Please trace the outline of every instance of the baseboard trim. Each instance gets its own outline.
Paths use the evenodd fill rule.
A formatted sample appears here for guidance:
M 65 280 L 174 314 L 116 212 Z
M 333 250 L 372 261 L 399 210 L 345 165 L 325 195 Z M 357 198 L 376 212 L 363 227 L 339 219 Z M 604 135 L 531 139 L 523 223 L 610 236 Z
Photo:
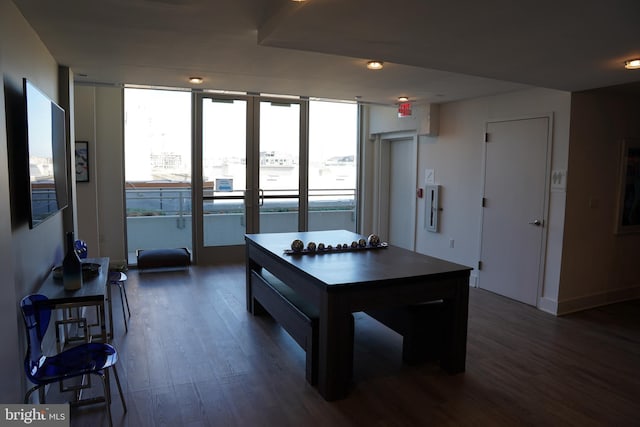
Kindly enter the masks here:
M 554 300 L 548 298 L 542 297 L 543 298 L 539 298 L 537 308 L 542 311 L 555 315 L 559 314 L 558 313 L 558 302 Z
M 637 299 L 640 298 L 640 286 L 634 286 L 636 287 L 618 289 L 565 300 L 558 303 L 557 315 L 564 315 L 575 312 L 597 307 L 614 303 Z
M 471 272 L 469 278 L 469 286 L 475 288 L 479 287 L 478 286 L 478 277 L 477 273 Z

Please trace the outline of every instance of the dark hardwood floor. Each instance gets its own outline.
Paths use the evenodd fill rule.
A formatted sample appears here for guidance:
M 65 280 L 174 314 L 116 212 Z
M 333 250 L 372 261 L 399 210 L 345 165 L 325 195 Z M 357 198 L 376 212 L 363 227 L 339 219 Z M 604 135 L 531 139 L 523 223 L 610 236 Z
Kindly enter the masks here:
M 114 288 L 115 345 L 120 353 L 119 370 L 129 410 L 124 414 L 112 379 L 114 425 L 125 426 L 453 426 L 606 426 L 640 425 L 640 301 L 622 303 L 558 318 L 519 303 L 476 289 L 471 289 L 466 373 L 449 377 L 435 363 L 412 367 L 401 364 L 401 338 L 364 314 L 356 313 L 354 383 L 348 399 L 327 403 L 305 380 L 304 352 L 270 317 L 254 317 L 245 310 L 244 265 L 219 267 L 192 267 L 189 272 L 149 273 L 128 272 L 127 289 L 132 311 L 128 334 L 124 333 L 118 296 Z M 72 409 L 72 426 L 107 425 L 103 406 Z

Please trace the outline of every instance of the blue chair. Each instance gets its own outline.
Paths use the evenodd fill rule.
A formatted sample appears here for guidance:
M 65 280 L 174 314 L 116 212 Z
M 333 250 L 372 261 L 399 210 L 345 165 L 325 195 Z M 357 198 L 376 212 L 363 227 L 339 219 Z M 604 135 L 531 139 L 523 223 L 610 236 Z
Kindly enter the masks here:
M 110 425 L 112 425 L 110 387 L 107 374 L 109 368 L 113 371 L 122 403 L 125 413 L 127 410 L 119 379 L 115 365 L 118 359 L 117 350 L 112 346 L 105 343 L 84 343 L 61 352 L 52 356 L 44 356 L 42 349 L 42 341 L 48 328 L 51 319 L 52 309 L 46 296 L 38 294 L 32 294 L 23 298 L 21 302 L 21 309 L 27 333 L 28 350 L 25 357 L 24 366 L 27 377 L 35 386 L 28 390 L 23 402 L 27 404 L 31 395 L 35 390 L 39 390 L 40 403 L 45 404 L 45 385 L 93 373 L 101 379 L 104 391 L 104 399 L 106 406 Z M 89 399 L 90 403 L 94 403 L 97 399 Z
M 81 240 L 76 240 L 74 243 L 74 249 L 80 259 L 86 259 L 88 255 L 88 246 L 85 241 Z

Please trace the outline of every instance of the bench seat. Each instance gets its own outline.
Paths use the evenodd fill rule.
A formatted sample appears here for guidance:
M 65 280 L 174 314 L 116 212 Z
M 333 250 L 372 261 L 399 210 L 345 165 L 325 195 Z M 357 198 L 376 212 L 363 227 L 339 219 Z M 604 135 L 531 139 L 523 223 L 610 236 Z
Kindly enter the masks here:
M 368 310 L 364 312 L 396 332 L 403 336 L 403 349 L 402 353 L 403 361 L 408 364 L 415 364 L 430 360 L 437 360 L 441 358 L 445 338 L 442 329 L 445 304 L 443 299 L 429 302 L 401 307 L 377 310 Z
M 306 379 L 311 384 L 316 384 L 317 380 L 318 310 L 305 301 L 288 286 L 278 279 L 274 275 L 263 269 L 261 272 L 251 271 L 251 289 L 253 298 L 252 309 L 253 314 L 259 314 L 262 309 L 267 311 L 289 334 L 306 352 Z
M 318 376 L 319 318 L 319 310 L 271 273 L 264 268 L 259 271 L 252 270 L 250 279 L 251 293 L 251 312 L 256 315 L 266 311 L 306 352 L 306 363 L 305 374 L 307 382 L 313 385 L 317 384 Z M 350 313 L 350 341 L 353 342 L 354 328 L 354 317 Z

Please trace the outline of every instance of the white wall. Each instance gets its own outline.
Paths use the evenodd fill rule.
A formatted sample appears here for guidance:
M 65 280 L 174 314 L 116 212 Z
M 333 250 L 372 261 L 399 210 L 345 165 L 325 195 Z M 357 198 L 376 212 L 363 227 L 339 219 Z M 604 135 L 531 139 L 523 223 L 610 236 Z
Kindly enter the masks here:
M 614 233 L 617 213 L 621 140 L 630 137 L 640 138 L 640 95 L 636 92 L 626 92 L 618 88 L 611 88 L 572 94 L 571 135 L 567 202 L 560 296 L 560 312 L 564 313 L 622 300 L 640 297 L 640 277 L 637 266 L 640 259 L 640 233 L 630 234 L 618 234 Z
M 114 87 L 75 86 L 75 105 L 76 117 L 75 121 L 76 139 L 89 142 L 90 167 L 90 182 L 77 184 L 78 222 L 78 235 L 88 242 L 90 256 L 100 256 L 109 257 L 112 265 L 125 264 L 127 257 L 124 237 L 126 233 L 124 215 L 124 131 L 123 88 Z
M 22 79 L 26 77 L 53 99 L 58 100 L 58 65 L 39 38 L 10 0 L 0 0 L 0 74 L 3 78 L 3 83 L 0 87 L 0 104 L 4 113 L 0 119 L 0 207 L 0 268 L 2 275 L 0 286 L 0 338 L 4 348 L 0 353 L 0 403 L 18 403 L 22 401 L 25 383 L 22 362 L 25 350 L 24 332 L 17 305 L 23 296 L 36 290 L 53 265 L 61 260 L 63 251 L 63 238 L 62 215 L 58 214 L 32 230 L 28 227 L 27 218 L 12 215 L 11 202 L 15 211 L 15 200 L 10 197 L 8 147 L 23 148 L 24 140 L 19 134 L 18 115 L 21 109 Z
M 87 141 L 89 158 L 89 181 L 76 183 L 77 207 L 77 238 L 84 240 L 88 244 L 88 257 L 100 257 L 98 204 L 96 164 L 97 165 L 95 123 L 95 87 L 85 86 L 76 86 L 74 99 L 75 111 L 75 132 L 77 141 Z
M 425 169 L 433 169 L 435 173 L 435 182 L 441 185 L 441 213 L 438 233 L 429 232 L 424 228 L 425 214 L 425 200 L 419 198 L 416 233 L 416 251 L 474 267 L 479 259 L 480 244 L 482 179 L 483 147 L 483 136 L 486 122 L 495 119 L 520 118 L 552 113 L 554 118 L 552 163 L 551 169 L 567 169 L 570 115 L 570 93 L 543 89 L 531 89 L 511 93 L 444 104 L 440 106 L 440 118 L 438 136 L 420 136 L 418 151 L 418 187 L 425 187 Z M 551 193 L 550 201 L 544 286 L 539 308 L 552 312 L 556 312 L 560 277 L 565 200 L 565 191 Z M 395 108 L 391 107 L 370 107 L 371 112 L 368 117 L 371 122 L 369 129 L 379 133 L 397 130 L 408 122 L 394 123 Z M 450 240 L 454 240 L 454 247 L 450 248 Z

